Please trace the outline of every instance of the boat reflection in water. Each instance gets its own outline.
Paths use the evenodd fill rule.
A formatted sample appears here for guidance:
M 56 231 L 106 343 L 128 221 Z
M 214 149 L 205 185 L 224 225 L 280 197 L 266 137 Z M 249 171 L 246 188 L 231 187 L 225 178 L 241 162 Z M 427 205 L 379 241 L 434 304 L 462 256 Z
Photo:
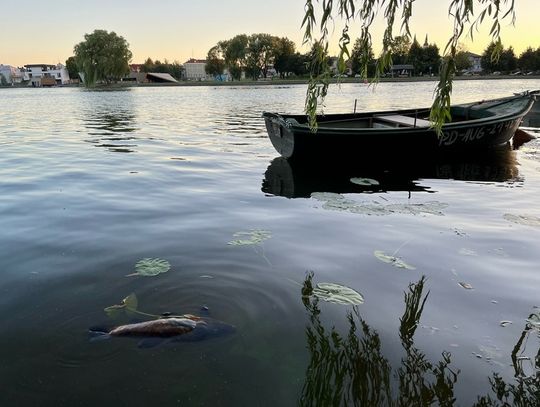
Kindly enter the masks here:
M 342 162 L 315 160 L 311 161 L 286 159 L 281 157 L 274 159 L 266 171 L 262 186 L 262 191 L 269 194 L 291 198 L 310 197 L 313 192 L 362 193 L 396 191 L 421 192 L 436 192 L 421 184 L 421 179 L 448 179 L 484 182 L 514 182 L 520 180 L 518 171 L 515 151 L 509 145 L 499 149 L 482 152 L 481 154 L 453 156 L 437 155 L 416 157 L 412 156 L 400 157 L 376 156 L 369 158 L 364 156 L 356 162 L 346 161 Z M 367 180 L 366 185 L 359 185 L 351 182 L 351 177 Z
M 439 360 L 431 361 L 414 343 L 414 337 L 430 292 L 424 293 L 426 280 L 423 275 L 417 282 L 410 284 L 404 295 L 405 308 L 399 324 L 399 339 L 404 352 L 399 365 L 396 369 L 384 354 L 380 336 L 361 315 L 357 305 L 347 313 L 348 330 L 345 334 L 338 331 L 333 324 L 330 329 L 323 324 L 322 309 L 313 293 L 313 273 L 308 273 L 302 288 L 302 300 L 310 320 L 305 332 L 309 357 L 309 362 L 299 404 L 303 406 L 325 405 L 370 406 L 427 406 L 432 405 L 447 406 L 456 405 L 455 385 L 459 380 L 459 369 L 452 364 L 452 354 L 443 350 Z M 496 373 L 489 378 L 492 394 L 477 395 L 475 406 L 508 406 L 512 405 L 527 406 L 540 405 L 540 348 L 535 356 L 525 359 L 532 362 L 530 372 L 525 372 L 521 363 L 529 334 L 538 335 L 540 312 L 538 308 L 529 318 L 524 330 L 512 352 L 511 357 L 515 371 L 515 378 L 509 383 Z

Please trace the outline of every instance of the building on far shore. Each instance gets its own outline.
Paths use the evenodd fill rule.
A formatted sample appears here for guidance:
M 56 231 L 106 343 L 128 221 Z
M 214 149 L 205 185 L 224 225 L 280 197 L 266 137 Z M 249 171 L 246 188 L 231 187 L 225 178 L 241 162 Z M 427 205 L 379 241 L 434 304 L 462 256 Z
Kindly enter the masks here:
M 206 60 L 201 60 L 192 58 L 184 63 L 185 74 L 185 78 L 188 80 L 204 81 L 208 80 L 212 80 L 213 78 L 212 76 L 207 74 L 205 68 L 206 64 Z
M 10 65 L 6 65 L 0 64 L 0 75 L 2 75 L 4 79 L 4 84 L 11 85 L 21 83 L 25 78 L 24 74 L 19 67 L 17 68 Z M 3 79 L 0 77 L 0 81 Z
M 173 76 L 168 73 L 142 72 L 143 64 L 129 64 L 130 70 L 129 74 L 125 76 L 122 80 L 124 82 L 149 83 L 179 83 Z
M 471 65 L 469 69 L 466 71 L 472 74 L 476 74 L 481 73 L 483 69 L 482 70 L 481 59 L 482 59 L 481 55 L 476 54 L 471 52 L 467 52 L 465 53 Z
M 29 64 L 24 66 L 24 73 L 28 76 L 29 86 L 37 87 L 61 85 L 68 84 L 70 81 L 69 74 L 65 66 L 61 64 L 54 65 L 42 64 Z
M 414 72 L 414 66 L 411 64 L 395 64 L 397 65 L 392 65 L 390 68 L 390 72 L 392 77 L 411 77 Z

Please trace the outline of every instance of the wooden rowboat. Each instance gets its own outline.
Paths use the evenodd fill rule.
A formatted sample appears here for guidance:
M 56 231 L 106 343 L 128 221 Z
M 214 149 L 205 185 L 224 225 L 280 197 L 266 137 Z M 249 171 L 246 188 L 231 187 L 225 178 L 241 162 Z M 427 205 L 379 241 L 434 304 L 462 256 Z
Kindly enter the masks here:
M 536 93 L 528 92 L 508 97 L 452 106 L 451 111 L 452 120 L 443 125 L 440 137 L 431 126 L 429 119 L 430 108 L 386 111 L 361 113 L 321 115 L 317 117 L 318 127 L 317 132 L 312 132 L 308 124 L 306 115 L 288 115 L 264 112 L 263 115 L 270 140 L 278 152 L 285 158 L 324 156 L 342 157 L 347 156 L 359 157 L 384 152 L 395 154 L 432 151 L 458 153 L 464 151 L 489 148 L 505 144 L 510 140 L 535 101 Z

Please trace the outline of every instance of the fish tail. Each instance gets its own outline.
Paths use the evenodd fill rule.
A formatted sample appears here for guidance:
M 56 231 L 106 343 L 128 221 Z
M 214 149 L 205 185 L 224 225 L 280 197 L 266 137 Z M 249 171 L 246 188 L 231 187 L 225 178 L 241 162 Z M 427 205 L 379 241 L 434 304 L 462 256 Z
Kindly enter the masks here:
M 90 343 L 91 342 L 95 342 L 109 339 L 112 336 L 107 332 L 95 330 L 89 330 Z

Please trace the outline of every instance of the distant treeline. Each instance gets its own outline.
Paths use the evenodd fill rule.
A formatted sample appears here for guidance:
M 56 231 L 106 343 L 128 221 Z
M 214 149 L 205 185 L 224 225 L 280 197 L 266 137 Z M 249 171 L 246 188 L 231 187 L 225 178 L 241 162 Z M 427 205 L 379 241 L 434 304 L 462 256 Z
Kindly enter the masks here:
M 250 35 L 242 34 L 220 42 L 209 50 L 206 59 L 206 74 L 217 76 L 223 74 L 226 68 L 233 80 L 238 80 L 242 77 L 242 73 L 255 80 L 260 77 L 268 77 L 268 69 L 272 66 L 281 78 L 291 75 L 307 75 L 307 68 L 308 56 L 297 52 L 294 42 L 285 37 L 278 37 L 267 34 L 260 33 Z
M 357 39 L 343 60 L 329 55 L 328 50 L 317 41 L 308 52 L 303 54 L 297 51 L 294 42 L 285 37 L 279 37 L 263 33 L 249 35 L 239 34 L 228 40 L 220 41 L 208 51 L 206 58 L 206 74 L 214 76 L 222 75 L 227 70 L 232 80 L 238 80 L 245 76 L 254 80 L 276 75 L 282 78 L 325 74 L 342 74 L 372 77 L 376 70 L 377 61 L 371 48 Z M 99 81 L 108 83 L 120 80 L 129 72 L 129 61 L 133 58 L 127 41 L 116 33 L 103 30 L 97 30 L 85 36 L 85 40 L 74 46 L 74 55 L 65 62 L 71 78 L 77 78 L 79 73 L 84 74 L 85 84 L 91 85 Z M 441 56 L 437 45 L 429 43 L 427 36 L 422 46 L 414 36 L 412 42 L 409 36 L 396 36 L 390 45 L 391 65 L 410 65 L 407 69 L 409 74 L 417 76 L 438 74 L 441 63 Z M 505 48 L 500 44 L 490 43 L 481 56 L 482 73 L 540 73 L 540 47 L 536 49 L 529 47 L 518 58 L 512 47 Z M 147 59 L 141 67 L 142 72 L 168 73 L 178 80 L 183 79 L 184 67 L 177 61 L 172 62 Z M 471 71 L 473 58 L 462 46 L 455 58 L 457 74 Z M 0 79 L 0 86 L 7 82 L 3 75 Z
M 497 47 L 496 43 L 491 43 L 483 52 L 481 61 L 483 70 L 489 73 L 495 72 L 510 73 L 519 70 L 525 74 L 531 72 L 540 71 L 540 46 L 536 50 L 531 47 L 529 47 L 517 57 L 514 52 L 513 47 L 505 48 L 501 46 L 499 59 L 493 59 L 493 54 Z
M 372 77 L 375 71 L 376 59 L 371 47 L 366 55 L 358 38 L 345 61 L 344 66 L 337 66 L 338 57 L 331 57 L 326 49 L 322 49 L 317 42 L 308 53 L 302 54 L 297 52 L 294 42 L 285 37 L 279 37 L 261 33 L 251 35 L 241 34 L 228 40 L 220 41 L 208 51 L 206 70 L 207 74 L 216 76 L 223 74 L 226 69 L 233 80 L 239 80 L 243 73 L 254 80 L 267 77 L 271 66 L 281 78 L 293 76 L 305 76 L 311 73 L 318 74 L 322 69 L 321 64 L 314 56 L 324 54 L 323 64 L 333 67 L 331 72 Z M 415 37 L 411 40 L 408 36 L 396 36 L 391 45 L 392 65 L 412 65 L 414 69 L 413 74 L 419 76 L 439 73 L 439 69 L 442 58 L 437 45 L 429 42 L 427 36 L 422 46 Z M 524 73 L 540 70 L 540 47 L 535 50 L 530 47 L 517 58 L 512 47 L 506 49 L 501 44 L 497 50 L 495 44 L 490 44 L 481 55 L 481 62 L 484 73 L 500 72 L 509 73 L 520 70 Z M 456 72 L 461 73 L 468 71 L 472 66 L 471 54 L 462 46 L 456 56 Z

